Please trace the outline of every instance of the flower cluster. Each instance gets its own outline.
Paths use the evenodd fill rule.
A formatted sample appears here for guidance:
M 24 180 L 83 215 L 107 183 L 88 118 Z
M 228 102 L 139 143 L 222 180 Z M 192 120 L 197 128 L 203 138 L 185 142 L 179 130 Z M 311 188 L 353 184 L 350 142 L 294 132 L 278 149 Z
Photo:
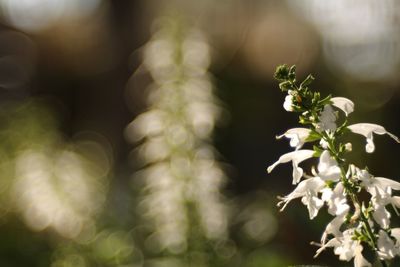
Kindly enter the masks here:
M 291 162 L 293 167 L 293 184 L 297 186 L 294 191 L 282 198 L 278 205 L 283 210 L 292 199 L 301 198 L 302 203 L 307 207 L 310 219 L 315 218 L 322 207 L 326 206 L 328 213 L 334 217 L 326 227 L 323 233 L 316 256 L 328 247 L 332 247 L 340 260 L 347 261 L 354 259 L 354 267 L 372 266 L 362 254 L 363 249 L 369 249 L 375 252 L 382 265 L 386 267 L 386 261 L 391 259 L 400 254 L 400 228 L 391 228 L 390 224 L 391 214 L 387 208 L 389 204 L 396 210 L 400 205 L 400 197 L 392 195 L 393 191 L 400 190 L 400 183 L 386 178 L 372 176 L 367 169 L 360 168 L 346 161 L 346 154 L 352 150 L 352 144 L 340 141 L 343 135 L 350 132 L 364 136 L 366 140 L 365 151 L 371 154 L 375 148 L 373 140 L 374 134 L 382 135 L 386 134 L 398 142 L 398 138 L 379 125 L 367 123 L 360 123 L 348 125 L 347 118 L 354 110 L 354 104 L 351 100 L 341 97 L 331 97 L 321 98 L 319 93 L 311 91 L 309 86 L 314 79 L 310 74 L 299 86 L 296 82 L 295 66 L 290 67 L 283 65 L 277 68 L 275 78 L 280 81 L 279 87 L 282 91 L 287 93 L 284 104 L 284 110 L 299 113 L 299 122 L 306 127 L 290 129 L 276 138 L 279 139 L 284 137 L 290 139 L 290 144 L 295 150 L 283 155 L 267 169 L 270 173 L 278 164 Z M 298 164 L 310 158 L 319 158 L 318 165 L 307 174 Z M 301 149 L 307 143 L 312 143 L 312 149 Z

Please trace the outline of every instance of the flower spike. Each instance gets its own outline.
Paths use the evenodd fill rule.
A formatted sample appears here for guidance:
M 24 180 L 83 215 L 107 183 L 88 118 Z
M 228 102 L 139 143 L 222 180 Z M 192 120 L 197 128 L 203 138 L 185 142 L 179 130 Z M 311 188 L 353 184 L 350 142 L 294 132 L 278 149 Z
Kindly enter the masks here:
M 293 199 L 301 198 L 301 202 L 307 207 L 310 219 L 315 219 L 320 209 L 326 206 L 328 213 L 333 217 L 326 227 L 322 235 L 320 247 L 316 252 L 315 257 L 327 248 L 331 247 L 340 260 L 345 261 L 353 260 L 355 267 L 372 267 L 371 263 L 364 258 L 363 251 L 367 249 L 373 252 L 383 267 L 387 267 L 386 262 L 400 255 L 400 228 L 391 229 L 390 223 L 392 215 L 386 206 L 391 205 L 396 212 L 400 205 L 400 196 L 392 196 L 393 192 L 400 191 L 400 183 L 391 179 L 373 176 L 367 169 L 361 169 L 352 164 L 347 162 L 346 155 L 352 151 L 351 143 L 344 141 L 342 135 L 346 130 L 365 136 L 367 140 L 366 151 L 371 154 L 375 149 L 373 134 L 383 135 L 387 134 L 396 141 L 400 143 L 399 138 L 388 131 L 380 125 L 368 123 L 359 123 L 348 126 L 346 117 L 340 121 L 340 116 L 348 117 L 354 110 L 354 103 L 349 99 L 342 97 L 329 97 L 321 98 L 320 93 L 311 91 L 309 86 L 314 79 L 309 75 L 300 85 L 296 85 L 295 67 L 279 66 L 275 76 L 280 82 L 279 86 L 282 92 L 287 92 L 284 104 L 285 111 L 299 113 L 299 121 L 303 127 L 290 129 L 276 138 L 279 139 L 284 137 L 290 139 L 290 146 L 297 150 L 282 155 L 274 164 L 267 168 L 269 173 L 279 164 L 291 161 L 293 166 L 293 184 L 297 184 L 296 188 L 287 196 L 280 198 L 278 205 L 282 212 Z M 318 166 L 311 166 L 311 175 L 306 175 L 298 165 L 303 161 L 312 157 L 319 157 Z M 306 142 L 313 144 L 313 149 L 300 149 Z

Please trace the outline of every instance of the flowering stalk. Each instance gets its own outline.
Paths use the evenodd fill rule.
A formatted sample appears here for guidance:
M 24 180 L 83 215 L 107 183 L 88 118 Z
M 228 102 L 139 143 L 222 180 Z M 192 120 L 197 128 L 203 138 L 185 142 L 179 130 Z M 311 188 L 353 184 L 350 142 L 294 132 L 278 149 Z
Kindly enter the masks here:
M 200 30 L 194 27 L 188 27 L 179 20 L 165 18 L 151 40 L 144 47 L 144 66 L 152 76 L 153 82 L 148 90 L 148 110 L 141 114 L 128 126 L 127 133 L 130 140 L 138 142 L 136 161 L 143 163 L 143 168 L 135 174 L 136 180 L 142 180 L 144 185 L 141 204 L 147 221 L 154 233 L 148 239 L 159 246 L 153 252 L 166 252 L 177 255 L 190 254 L 203 244 L 198 240 L 223 240 L 227 234 L 227 222 L 228 208 L 220 192 L 225 182 L 225 174 L 216 159 L 216 154 L 211 142 L 214 127 L 222 111 L 219 101 L 216 97 L 208 68 L 210 63 L 210 49 L 207 39 Z
M 303 204 L 307 206 L 310 219 L 314 219 L 325 204 L 329 212 L 334 218 L 325 228 L 315 257 L 328 247 L 333 247 L 335 254 L 339 256 L 339 260 L 348 261 L 354 258 L 354 267 L 372 266 L 362 255 L 363 248 L 368 248 L 375 252 L 382 265 L 387 266 L 385 262 L 400 254 L 400 228 L 390 228 L 391 213 L 385 207 L 391 204 L 395 210 L 400 206 L 400 197 L 391 195 L 393 190 L 400 190 L 400 183 L 386 178 L 376 177 L 369 173 L 368 168 L 362 169 L 346 161 L 346 154 L 352 150 L 352 143 L 342 143 L 343 135 L 349 132 L 355 133 L 366 137 L 366 152 L 371 153 L 376 149 L 373 140 L 373 134 L 381 135 L 386 134 L 399 143 L 398 138 L 379 125 L 367 123 L 360 123 L 348 125 L 347 116 L 354 111 L 354 103 L 346 98 L 329 96 L 321 98 L 320 93 L 311 91 L 309 86 L 314 79 L 310 74 L 299 86 L 296 82 L 295 66 L 290 67 L 283 65 L 277 68 L 275 78 L 280 82 L 279 86 L 282 91 L 287 93 L 283 106 L 286 111 L 299 113 L 299 121 L 304 127 L 291 129 L 276 138 L 290 138 L 290 145 L 296 149 L 283 155 L 267 169 L 269 173 L 280 163 L 292 162 L 293 168 L 293 184 L 297 184 L 296 190 L 282 198 L 278 205 L 283 210 L 290 201 L 297 198 L 301 198 Z M 311 174 L 306 174 L 299 164 L 303 161 L 314 157 L 319 158 L 318 166 L 311 169 Z M 305 143 L 312 143 L 312 149 L 301 149 Z M 359 195 L 370 195 L 365 201 Z M 342 124 L 338 123 L 339 117 L 344 117 Z

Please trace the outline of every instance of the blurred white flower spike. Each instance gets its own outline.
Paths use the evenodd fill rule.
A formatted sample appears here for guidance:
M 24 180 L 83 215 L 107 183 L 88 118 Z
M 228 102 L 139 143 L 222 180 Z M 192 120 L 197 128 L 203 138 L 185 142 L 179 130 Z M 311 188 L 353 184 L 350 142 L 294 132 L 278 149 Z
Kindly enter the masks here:
M 314 219 L 317 215 L 319 210 L 326 204 L 328 213 L 334 217 L 326 227 L 321 239 L 320 247 L 317 251 L 316 256 L 328 247 L 332 247 L 339 260 L 346 261 L 354 260 L 354 266 L 359 267 L 372 266 L 363 255 L 364 250 L 372 252 L 383 267 L 387 267 L 389 261 L 400 254 L 400 228 L 391 229 L 390 222 L 392 215 L 386 206 L 390 205 L 397 211 L 400 206 L 400 196 L 392 196 L 392 191 L 400 191 L 400 183 L 391 179 L 380 177 L 375 177 L 365 169 L 361 169 L 352 164 L 347 163 L 346 155 L 352 151 L 351 143 L 342 141 L 344 134 L 348 132 L 363 135 L 367 138 L 366 152 L 370 153 L 374 152 L 373 134 L 382 135 L 386 134 L 399 143 L 399 138 L 388 131 L 380 125 L 368 123 L 359 123 L 348 126 L 346 119 L 338 120 L 342 114 L 346 117 L 354 111 L 354 103 L 349 99 L 342 97 L 329 97 L 321 98 L 320 93 L 311 91 L 309 86 L 314 79 L 310 74 L 299 86 L 296 82 L 295 66 L 290 67 L 283 65 L 277 68 L 275 78 L 280 82 L 279 86 L 282 91 L 287 93 L 284 106 L 287 111 L 299 113 L 299 121 L 304 127 L 290 129 L 281 135 L 277 136 L 277 140 L 283 137 L 290 139 L 290 144 L 295 150 L 281 156 L 278 161 L 267 168 L 270 173 L 278 164 L 292 161 L 293 169 L 293 184 L 298 184 L 294 191 L 281 199 L 278 205 L 283 210 L 292 199 L 301 198 L 302 203 L 307 207 L 310 219 Z M 303 161 L 313 157 L 319 157 L 318 168 L 312 167 L 309 175 L 297 165 Z M 313 149 L 298 150 L 307 142 L 313 144 Z
M 204 35 L 199 29 L 183 24 L 178 20 L 168 18 L 158 24 L 159 28 L 153 35 L 152 39 L 145 45 L 143 52 L 143 64 L 154 81 L 148 88 L 147 111 L 139 115 L 126 129 L 127 138 L 135 142 L 140 141 L 135 151 L 136 155 L 135 159 L 143 168 L 134 175 L 134 180 L 144 187 L 140 205 L 143 209 L 146 224 L 152 228 L 153 235 L 148 237 L 148 243 L 156 244 L 155 252 L 164 252 L 180 255 L 186 252 L 192 232 L 201 233 L 207 240 L 223 240 L 227 233 L 227 215 L 228 209 L 220 192 L 226 180 L 225 174 L 216 159 L 216 154 L 212 144 L 212 135 L 214 127 L 220 117 L 222 109 L 219 101 L 215 95 L 211 77 L 207 70 L 210 63 L 210 48 Z

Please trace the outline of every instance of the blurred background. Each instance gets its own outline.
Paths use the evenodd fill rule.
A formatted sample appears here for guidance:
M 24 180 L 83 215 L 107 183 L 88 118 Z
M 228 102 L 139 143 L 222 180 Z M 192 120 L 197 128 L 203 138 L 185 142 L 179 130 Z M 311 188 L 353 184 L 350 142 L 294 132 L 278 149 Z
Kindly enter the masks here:
M 352 266 L 352 263 L 339 262 L 330 249 L 314 260 L 315 247 L 309 242 L 318 241 L 330 217 L 325 211 L 310 223 L 305 206 L 296 200 L 281 214 L 276 207 L 277 198 L 292 191 L 291 167 L 281 166 L 268 176 L 265 168 L 290 149 L 286 140 L 276 141 L 275 136 L 297 125 L 297 118 L 283 110 L 283 96 L 272 77 L 276 66 L 283 63 L 296 64 L 300 79 L 311 73 L 317 78 L 312 88 L 324 94 L 348 97 L 357 104 L 349 122 L 368 122 L 384 125 L 388 131 L 400 136 L 400 75 L 400 3 L 394 0 L 283 1 L 233 0 L 213 1 L 145 0 L 0 0 L 0 267 L 93 267 L 174 267 L 201 266 L 274 267 L 295 265 Z M 368 166 L 372 174 L 398 180 L 398 149 L 391 140 L 377 136 L 375 154 L 364 155 L 364 139 L 354 137 L 350 160 L 360 167 Z M 400 219 L 392 218 L 393 227 L 399 227 Z

